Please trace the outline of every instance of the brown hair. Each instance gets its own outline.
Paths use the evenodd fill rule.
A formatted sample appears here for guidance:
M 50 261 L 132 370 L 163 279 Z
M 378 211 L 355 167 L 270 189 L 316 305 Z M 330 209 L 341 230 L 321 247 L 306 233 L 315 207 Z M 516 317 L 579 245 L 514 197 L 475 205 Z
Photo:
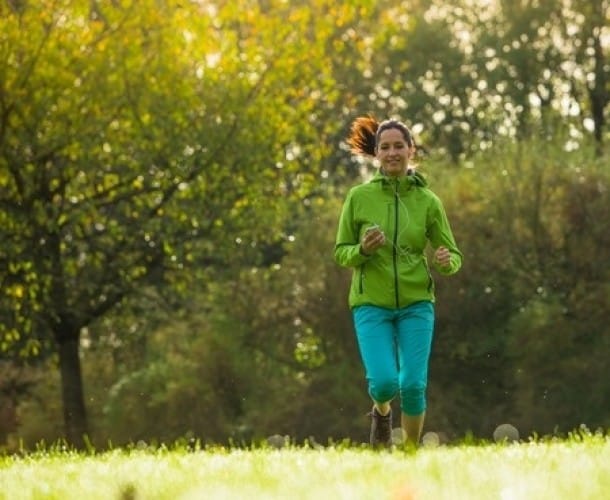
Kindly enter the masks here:
M 392 119 L 379 122 L 373 117 L 369 115 L 356 118 L 352 124 L 347 140 L 349 146 L 352 153 L 370 156 L 374 156 L 376 152 L 376 147 L 381 133 L 386 130 L 395 128 L 400 131 L 409 147 L 414 147 L 415 145 L 411 132 L 405 124 L 397 120 Z

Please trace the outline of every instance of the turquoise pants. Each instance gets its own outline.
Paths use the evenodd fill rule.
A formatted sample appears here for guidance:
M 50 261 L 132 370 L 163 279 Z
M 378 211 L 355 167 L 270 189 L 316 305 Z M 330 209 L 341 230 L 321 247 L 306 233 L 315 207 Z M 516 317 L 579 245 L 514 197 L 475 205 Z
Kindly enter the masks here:
M 430 302 L 425 301 L 416 303 L 401 309 L 389 309 L 366 305 L 353 308 L 353 315 L 357 339 L 366 374 L 369 394 L 374 401 L 381 403 L 389 402 L 400 393 L 400 404 L 402 412 L 410 416 L 421 415 L 426 410 L 426 393 L 428 374 L 428 368 L 434 328 L 434 305 Z

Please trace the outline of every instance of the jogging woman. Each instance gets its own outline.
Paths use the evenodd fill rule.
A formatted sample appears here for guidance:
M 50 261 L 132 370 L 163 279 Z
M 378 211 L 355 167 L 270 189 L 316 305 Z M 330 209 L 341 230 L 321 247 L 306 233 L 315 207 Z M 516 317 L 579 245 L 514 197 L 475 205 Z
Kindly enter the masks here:
M 409 444 L 418 446 L 425 418 L 428 369 L 434 326 L 434 284 L 430 266 L 443 276 L 458 272 L 462 263 L 462 255 L 455 242 L 442 202 L 428 187 L 424 178 L 411 163 L 416 147 L 412 134 L 405 124 L 396 120 L 378 122 L 370 116 L 355 119 L 347 140 L 353 153 L 376 159 L 378 169 L 372 179 L 352 188 L 345 199 L 339 222 L 334 253 L 336 263 L 353 269 L 348 301 L 352 312 L 357 340 L 372 401 L 370 442 L 374 446 L 391 446 L 392 418 L 391 401 L 399 395 L 401 412 L 401 425 Z M 431 265 L 427 262 L 426 251 L 429 244 L 432 249 Z

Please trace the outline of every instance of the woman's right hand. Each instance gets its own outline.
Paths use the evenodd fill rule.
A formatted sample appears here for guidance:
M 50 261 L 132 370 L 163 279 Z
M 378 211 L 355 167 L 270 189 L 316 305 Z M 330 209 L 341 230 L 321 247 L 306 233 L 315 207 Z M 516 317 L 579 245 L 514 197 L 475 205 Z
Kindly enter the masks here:
M 385 235 L 382 230 L 378 227 L 374 227 L 367 230 L 363 236 L 361 242 L 361 252 L 366 255 L 372 255 L 379 248 L 385 244 Z

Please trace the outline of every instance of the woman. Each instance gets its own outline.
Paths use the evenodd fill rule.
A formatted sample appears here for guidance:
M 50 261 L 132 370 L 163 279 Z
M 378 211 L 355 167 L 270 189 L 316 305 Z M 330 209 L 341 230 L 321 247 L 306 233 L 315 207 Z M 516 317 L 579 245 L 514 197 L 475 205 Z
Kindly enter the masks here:
M 357 340 L 368 383 L 368 390 L 373 402 L 370 441 L 373 446 L 391 446 L 392 417 L 391 400 L 400 395 L 401 425 L 409 444 L 418 446 L 425 418 L 428 369 L 434 326 L 434 285 L 425 253 L 428 243 L 434 248 L 432 264 L 438 273 L 449 276 L 461 268 L 462 255 L 457 247 L 441 201 L 426 185 L 424 178 L 410 164 L 416 149 L 412 134 L 405 124 L 396 120 L 388 120 L 378 123 L 373 117 L 359 117 L 354 121 L 347 141 L 353 153 L 376 158 L 379 168 L 371 180 L 352 188 L 345 199 L 339 223 L 334 254 L 337 263 L 353 270 L 348 302 L 353 315 Z

